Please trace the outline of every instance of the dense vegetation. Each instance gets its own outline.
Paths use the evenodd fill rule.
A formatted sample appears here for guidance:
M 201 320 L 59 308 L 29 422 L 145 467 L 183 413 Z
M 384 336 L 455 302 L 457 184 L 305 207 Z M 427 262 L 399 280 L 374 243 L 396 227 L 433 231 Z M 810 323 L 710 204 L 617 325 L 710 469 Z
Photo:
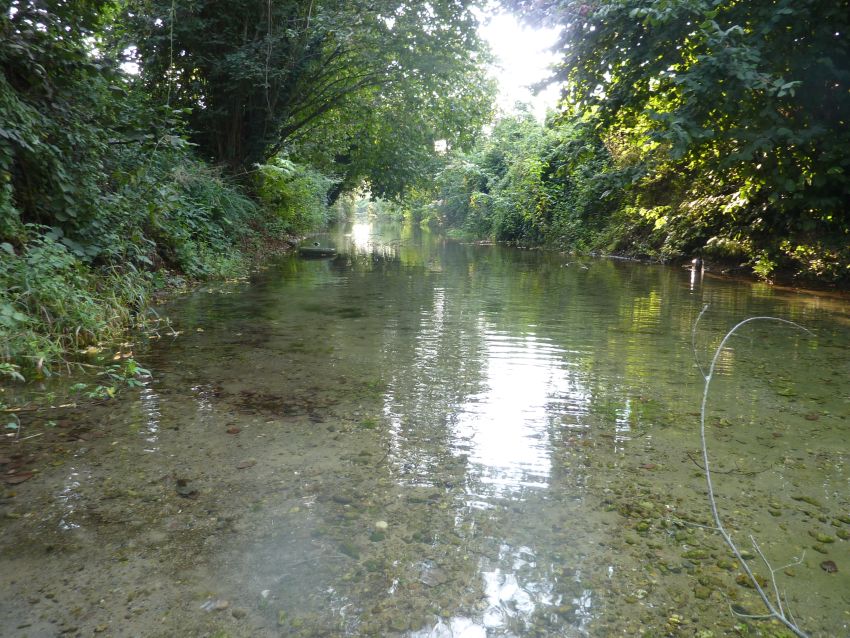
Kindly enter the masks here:
M 783 274 L 844 284 L 850 281 L 850 154 L 850 65 L 848 53 L 849 2 L 766 0 L 732 4 L 702 0 L 600 0 L 596 2 L 504 0 L 506 6 L 531 21 L 561 26 L 559 78 L 565 86 L 561 109 L 540 125 L 527 112 L 501 118 L 481 140 L 475 139 L 490 117 L 493 87 L 483 70 L 489 56 L 479 40 L 472 0 L 341 2 L 337 0 L 255 2 L 212 0 L 74 0 L 67 2 L 12 1 L 0 20 L 0 376 L 50 372 L 72 352 L 99 343 L 134 320 L 157 287 L 190 279 L 228 276 L 244 271 L 250 257 L 288 234 L 302 233 L 328 221 L 328 203 L 364 184 L 376 198 L 405 200 L 409 209 L 476 235 L 572 250 L 618 252 L 673 259 L 699 255 L 746 266 L 766 278 Z M 449 153 L 435 153 L 436 141 L 444 140 Z
M 788 276 L 846 284 L 850 279 L 850 157 L 846 150 L 850 141 L 850 3 L 822 0 L 757 0 L 745 3 L 698 0 L 604 0 L 596 2 L 517 0 L 507 4 L 533 21 L 562 26 L 560 49 L 563 59 L 555 75 L 565 86 L 563 108 L 542 127 L 523 115 L 501 121 L 472 154 L 457 154 L 442 175 L 433 213 L 447 222 L 476 233 L 524 243 L 546 243 L 573 249 L 628 253 L 670 259 L 699 255 L 748 267 L 764 277 Z
M 489 116 L 492 88 L 481 66 L 486 59 L 468 2 L 411 3 L 392 1 L 366 3 L 325 1 L 260 3 L 223 1 L 87 0 L 48 2 L 13 0 L 0 18 L 0 377 L 50 373 L 71 354 L 109 338 L 139 315 L 156 287 L 189 279 L 229 276 L 243 271 L 250 256 L 285 235 L 302 233 L 327 222 L 329 200 L 368 179 L 374 193 L 397 197 L 430 174 L 435 163 L 434 141 L 441 138 L 458 147 L 469 144 Z

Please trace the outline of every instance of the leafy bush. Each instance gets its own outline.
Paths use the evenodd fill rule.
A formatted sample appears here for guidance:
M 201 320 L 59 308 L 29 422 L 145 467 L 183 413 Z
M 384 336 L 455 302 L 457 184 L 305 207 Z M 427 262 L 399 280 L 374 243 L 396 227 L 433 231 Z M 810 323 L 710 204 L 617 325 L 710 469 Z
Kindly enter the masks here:
M 329 209 L 327 203 L 327 194 L 336 181 L 309 167 L 295 163 L 283 157 L 275 157 L 267 163 L 259 166 L 259 176 L 258 191 L 262 204 L 274 213 L 287 233 L 296 234 L 324 226 L 329 218 Z
M 131 314 L 146 298 L 143 273 L 130 271 L 120 276 L 114 273 L 99 278 L 65 246 L 49 236 L 38 232 L 42 229 L 29 227 L 32 236 L 18 255 L 7 245 L 0 253 L 0 359 L 7 361 L 23 361 L 25 369 L 38 369 L 49 375 L 52 364 L 63 358 L 64 351 L 79 349 L 116 333 L 125 323 Z

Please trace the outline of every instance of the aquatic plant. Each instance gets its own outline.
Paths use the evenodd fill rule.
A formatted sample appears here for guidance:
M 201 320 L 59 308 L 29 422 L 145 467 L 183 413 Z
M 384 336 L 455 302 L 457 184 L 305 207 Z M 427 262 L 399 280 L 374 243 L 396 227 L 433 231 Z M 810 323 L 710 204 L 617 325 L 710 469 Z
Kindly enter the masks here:
M 791 566 L 787 565 L 777 568 L 772 566 L 760 548 L 754 536 L 750 535 L 750 540 L 756 553 L 762 561 L 770 574 L 770 583 L 773 598 L 766 591 L 754 574 L 722 522 L 715 497 L 715 491 L 711 476 L 706 435 L 705 418 L 710 386 L 718 360 L 728 340 L 744 325 L 758 321 L 772 321 L 790 325 L 811 334 L 809 330 L 792 321 L 768 316 L 757 316 L 748 318 L 740 322 L 727 332 L 715 351 L 707 372 L 703 368 L 699 361 L 695 346 L 697 325 L 709 306 L 705 305 L 694 323 L 692 334 L 692 345 L 695 359 L 704 381 L 704 388 L 700 414 L 700 432 L 702 452 L 703 468 L 706 480 L 708 497 L 716 531 L 720 534 L 735 556 L 749 581 L 765 605 L 769 613 L 761 616 L 746 615 L 745 617 L 755 619 L 775 619 L 784 625 L 799 638 L 809 638 L 807 634 L 796 624 L 786 602 L 784 606 L 776 579 L 776 572 Z M 803 559 L 801 555 L 792 565 L 801 563 Z

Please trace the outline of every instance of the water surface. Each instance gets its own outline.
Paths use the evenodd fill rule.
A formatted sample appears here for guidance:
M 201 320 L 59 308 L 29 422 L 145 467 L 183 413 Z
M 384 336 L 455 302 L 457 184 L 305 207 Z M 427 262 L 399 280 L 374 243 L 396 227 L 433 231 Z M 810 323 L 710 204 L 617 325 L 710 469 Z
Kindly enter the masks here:
M 764 613 L 711 523 L 699 445 L 699 410 L 705 369 L 725 332 L 747 316 L 768 315 L 799 322 L 813 334 L 770 322 L 748 325 L 729 341 L 712 382 L 707 424 L 720 511 L 740 547 L 753 553 L 751 535 L 776 569 L 777 586 L 796 620 L 814 636 L 847 636 L 850 619 L 850 436 L 850 305 L 839 300 L 702 277 L 682 269 L 453 242 L 405 227 L 374 227 L 364 221 L 323 239 L 341 248 L 335 259 L 283 258 L 250 280 L 200 289 L 163 309 L 180 335 L 136 345 L 134 356 L 154 373 L 151 380 L 109 402 L 21 414 L 23 433 L 40 436 L 0 447 L 5 472 L 20 466 L 39 471 L 33 478 L 0 491 L 0 634 L 20 636 L 405 636 L 410 637 L 783 635 L 773 626 L 736 616 L 730 610 Z M 710 304 L 695 333 L 691 329 L 704 304 Z M 770 576 L 756 556 L 750 563 L 759 574 Z

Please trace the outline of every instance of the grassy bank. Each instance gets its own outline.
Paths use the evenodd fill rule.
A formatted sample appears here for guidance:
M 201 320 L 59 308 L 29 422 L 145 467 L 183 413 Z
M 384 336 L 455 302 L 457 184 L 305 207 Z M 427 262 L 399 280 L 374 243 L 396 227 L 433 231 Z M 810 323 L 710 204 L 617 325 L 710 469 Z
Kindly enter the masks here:
M 99 220 L 108 219 L 109 232 L 95 243 L 63 232 L 61 227 L 20 223 L 11 240 L 0 243 L 0 377 L 6 381 L 38 378 L 69 371 L 78 358 L 150 319 L 148 307 L 154 294 L 204 280 L 243 276 L 261 258 L 288 247 L 290 237 L 328 221 L 324 197 L 332 182 L 308 168 L 290 163 L 262 168 L 253 178 L 258 194 L 249 198 L 242 187 L 227 182 L 219 173 L 184 150 L 157 152 L 156 160 L 147 162 L 134 180 L 122 179 L 121 183 L 101 192 Z

